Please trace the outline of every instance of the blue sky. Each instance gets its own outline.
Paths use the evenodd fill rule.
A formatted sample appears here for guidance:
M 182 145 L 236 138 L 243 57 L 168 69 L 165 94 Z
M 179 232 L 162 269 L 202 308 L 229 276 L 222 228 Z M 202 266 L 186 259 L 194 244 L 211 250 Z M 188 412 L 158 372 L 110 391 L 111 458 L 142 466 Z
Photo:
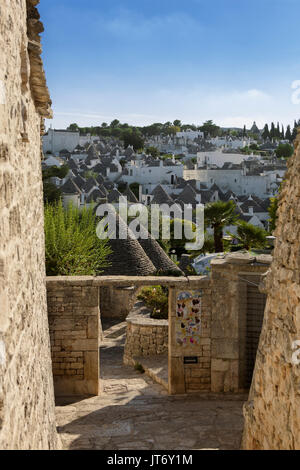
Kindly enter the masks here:
M 287 124 L 300 117 L 300 106 L 292 103 L 292 83 L 300 78 L 300 41 L 299 28 L 300 0 L 85 0 L 41 0 L 39 9 L 45 26 L 43 36 L 44 62 L 53 103 L 54 114 L 53 127 L 62 128 L 75 121 L 81 126 L 96 125 L 118 118 L 123 122 L 140 125 L 179 119 L 185 122 L 199 124 L 208 119 L 212 119 L 222 126 L 241 126 L 245 123 L 249 126 L 255 120 L 261 127 L 265 122 L 278 121 Z

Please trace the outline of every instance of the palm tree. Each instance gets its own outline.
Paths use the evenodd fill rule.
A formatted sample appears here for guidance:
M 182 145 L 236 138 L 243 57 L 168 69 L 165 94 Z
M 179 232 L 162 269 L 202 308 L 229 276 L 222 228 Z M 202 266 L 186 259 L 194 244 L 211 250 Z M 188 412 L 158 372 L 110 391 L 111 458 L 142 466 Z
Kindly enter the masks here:
M 220 201 L 208 204 L 205 208 L 205 219 L 206 225 L 211 227 L 214 232 L 214 239 L 215 251 L 216 253 L 223 252 L 223 231 L 224 227 L 235 224 L 238 216 L 235 212 L 236 207 L 234 202 L 231 200 L 226 202 Z
M 231 237 L 237 239 L 244 249 L 249 250 L 253 248 L 264 248 L 267 242 L 266 238 L 268 234 L 265 230 L 259 227 L 253 225 L 244 221 L 238 221 L 237 235 L 230 234 Z

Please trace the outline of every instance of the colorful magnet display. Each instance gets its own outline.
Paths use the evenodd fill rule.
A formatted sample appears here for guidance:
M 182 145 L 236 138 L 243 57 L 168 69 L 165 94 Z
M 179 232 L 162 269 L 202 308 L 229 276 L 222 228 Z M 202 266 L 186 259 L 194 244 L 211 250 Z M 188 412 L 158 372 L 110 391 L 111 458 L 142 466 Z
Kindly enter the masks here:
M 184 347 L 198 345 L 200 344 L 201 333 L 202 297 L 203 293 L 200 289 L 196 291 L 184 292 L 180 292 L 177 297 L 176 316 L 176 343 L 179 345 Z

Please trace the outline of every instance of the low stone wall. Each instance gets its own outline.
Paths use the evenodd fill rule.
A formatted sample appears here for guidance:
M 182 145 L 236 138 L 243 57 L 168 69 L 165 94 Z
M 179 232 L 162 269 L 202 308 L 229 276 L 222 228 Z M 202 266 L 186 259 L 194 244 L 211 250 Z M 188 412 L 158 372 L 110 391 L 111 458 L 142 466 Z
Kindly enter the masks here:
M 86 281 L 75 278 L 68 282 L 54 278 L 47 278 L 47 289 L 48 311 L 54 382 L 56 396 L 77 395 L 99 395 L 99 348 L 100 326 L 99 298 L 98 287 L 92 287 L 92 281 Z
M 135 314 L 127 319 L 127 325 L 126 340 L 124 352 L 124 364 L 132 364 L 134 357 L 144 357 L 148 356 L 168 354 L 168 320 L 159 320 L 150 318 L 150 313 L 146 314 Z
M 104 286 L 100 288 L 100 304 L 101 318 L 110 319 L 118 319 L 122 321 L 125 320 L 128 315 L 133 307 L 136 299 L 137 292 L 137 288 L 133 286 Z

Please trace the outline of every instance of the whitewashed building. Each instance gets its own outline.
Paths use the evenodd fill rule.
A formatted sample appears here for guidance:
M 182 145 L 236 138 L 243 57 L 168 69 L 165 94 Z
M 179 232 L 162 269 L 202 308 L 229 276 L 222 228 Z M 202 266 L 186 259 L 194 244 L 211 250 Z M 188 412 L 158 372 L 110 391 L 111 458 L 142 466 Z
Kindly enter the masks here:
M 223 137 L 218 137 L 212 138 L 207 140 L 207 142 L 218 148 L 237 150 L 244 147 L 249 146 L 253 143 L 257 143 L 253 139 L 247 138 L 238 138 L 231 136 L 225 136 Z
M 236 164 L 240 164 L 244 161 L 249 160 L 259 160 L 262 158 L 259 156 L 250 156 L 245 154 L 231 153 L 224 153 L 219 150 L 215 151 L 197 152 L 197 164 L 198 168 L 200 168 L 209 165 L 215 165 L 219 167 L 219 168 L 223 167 L 224 163 L 228 162 Z
M 204 133 L 198 130 L 187 129 L 187 130 L 181 132 L 177 132 L 176 134 L 176 138 L 179 139 L 184 139 L 182 140 L 186 143 L 189 141 L 193 141 L 196 139 L 201 138 L 199 139 L 204 139 Z
M 156 184 L 175 184 L 179 178 L 183 178 L 184 166 L 179 163 L 174 163 L 166 165 L 164 163 L 162 160 L 158 160 L 154 163 L 150 164 L 145 164 L 145 162 L 133 160 L 130 164 L 127 165 L 125 170 L 122 175 L 121 180 L 129 184 L 136 182 L 142 185 Z
M 75 148 L 79 145 L 80 137 L 79 132 L 75 132 L 64 130 L 57 130 L 49 128 L 47 133 L 43 137 L 43 153 L 51 152 L 53 154 L 58 154 L 61 150 L 65 149 L 69 151 L 69 152 L 73 152 Z
M 220 188 L 222 192 L 232 191 L 238 195 L 245 195 L 254 194 L 263 199 L 275 195 L 278 191 L 278 186 L 282 179 L 279 174 L 278 170 L 269 171 L 265 173 L 259 170 L 247 173 L 244 168 L 219 168 L 207 168 L 184 171 L 184 179 L 187 180 L 195 179 L 209 186 L 215 184 Z

